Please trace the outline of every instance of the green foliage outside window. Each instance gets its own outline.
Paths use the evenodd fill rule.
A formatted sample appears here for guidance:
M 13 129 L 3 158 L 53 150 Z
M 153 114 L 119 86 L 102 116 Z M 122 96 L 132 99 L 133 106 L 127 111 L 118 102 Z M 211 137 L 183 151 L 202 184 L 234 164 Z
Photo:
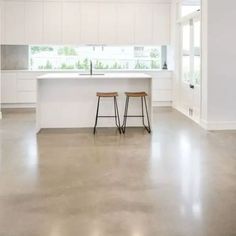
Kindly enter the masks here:
M 32 47 L 31 48 L 31 54 L 34 54 L 42 52 L 52 52 L 53 51 L 53 47 L 43 46 L 34 46 Z
M 30 46 L 30 65 L 32 70 L 58 70 L 88 70 L 90 66 L 90 60 L 92 60 L 94 69 L 101 70 L 130 70 L 135 69 L 140 70 L 157 69 L 161 69 L 161 52 L 160 47 L 104 47 L 102 48 L 98 46 L 97 47 L 83 46 L 85 47 L 65 46 Z
M 68 47 L 64 46 L 66 47 L 60 48 L 58 50 L 58 55 L 71 56 L 77 56 L 78 55 L 76 51 L 73 47 Z

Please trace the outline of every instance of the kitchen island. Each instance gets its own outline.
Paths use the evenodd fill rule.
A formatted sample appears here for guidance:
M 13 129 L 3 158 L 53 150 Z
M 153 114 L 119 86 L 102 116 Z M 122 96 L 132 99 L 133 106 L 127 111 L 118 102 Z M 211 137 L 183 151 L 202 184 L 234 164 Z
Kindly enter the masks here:
M 94 126 L 97 101 L 96 92 L 118 92 L 118 104 L 121 121 L 123 121 L 123 117 L 125 101 L 125 96 L 124 92 L 131 92 L 144 91 L 148 93 L 147 102 L 148 100 L 148 109 L 151 117 L 152 112 L 151 99 L 151 87 L 152 81 L 150 76 L 142 73 L 110 73 L 93 75 L 73 73 L 52 73 L 37 77 L 37 95 L 36 118 L 36 131 L 38 132 L 43 128 L 89 128 Z M 114 115 L 113 100 L 111 99 L 105 98 L 101 100 L 100 110 L 100 114 L 105 115 Z M 140 99 L 135 98 L 130 100 L 129 107 L 129 114 L 141 115 L 141 103 Z M 114 119 L 104 119 L 106 118 L 98 120 L 98 127 L 115 127 Z M 142 122 L 140 118 L 129 118 L 127 122 L 127 126 L 142 126 Z

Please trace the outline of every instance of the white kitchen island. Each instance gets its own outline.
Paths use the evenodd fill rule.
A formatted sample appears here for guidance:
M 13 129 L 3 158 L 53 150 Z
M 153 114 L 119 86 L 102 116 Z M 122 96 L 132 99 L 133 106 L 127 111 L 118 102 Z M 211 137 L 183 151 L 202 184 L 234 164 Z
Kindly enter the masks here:
M 147 92 L 149 96 L 147 98 L 150 118 L 152 121 L 151 91 L 152 81 L 150 76 L 142 73 L 109 73 L 98 75 L 90 75 L 74 73 L 51 73 L 37 77 L 37 85 L 36 128 L 38 133 L 43 128 L 78 128 L 93 127 L 94 125 L 97 102 L 96 92 L 112 92 L 114 91 L 119 93 L 118 100 L 118 104 L 121 121 L 122 124 L 125 102 L 125 96 L 124 92 L 132 92 L 143 91 Z M 114 115 L 113 99 L 109 98 L 101 98 L 99 115 Z M 131 98 L 129 105 L 129 114 L 133 115 L 137 115 L 141 114 L 141 98 Z M 98 127 L 115 127 L 115 121 L 111 118 L 100 118 L 98 121 Z M 127 126 L 141 126 L 142 124 L 141 118 L 128 118 Z

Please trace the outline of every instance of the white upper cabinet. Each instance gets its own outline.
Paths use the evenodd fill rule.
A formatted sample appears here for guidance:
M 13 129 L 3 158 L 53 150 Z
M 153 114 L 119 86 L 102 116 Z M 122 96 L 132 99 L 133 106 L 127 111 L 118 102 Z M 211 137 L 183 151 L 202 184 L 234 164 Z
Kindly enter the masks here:
M 118 19 L 117 26 L 117 44 L 125 45 L 134 44 L 134 36 L 135 16 L 135 9 L 134 4 L 128 3 L 119 3 L 118 6 L 118 14 L 117 21 Z
M 5 9 L 4 15 L 5 25 L 4 30 L 5 28 L 4 34 L 4 38 L 3 43 L 12 44 L 21 44 L 25 42 L 25 6 L 24 2 L 10 1 L 4 3 Z
M 168 4 L 153 4 L 152 9 L 153 7 L 153 37 L 152 44 L 155 45 L 166 45 L 170 44 L 170 5 Z
M 135 10 L 135 42 L 136 46 L 138 44 L 143 45 L 148 44 L 150 45 L 152 41 L 152 32 L 153 20 L 153 16 L 152 5 L 150 4 L 136 4 Z
M 61 43 L 62 41 L 62 3 L 60 2 L 44 2 L 44 43 L 54 44 Z
M 75 44 L 79 42 L 80 42 L 81 24 L 81 4 L 77 2 L 64 2 L 62 6 L 63 7 L 62 14 L 62 43 L 69 44 Z
M 99 25 L 99 43 L 102 44 L 116 44 L 117 40 L 117 20 L 118 12 L 117 8 L 118 4 L 114 3 L 100 3 L 99 6 L 100 6 L 99 11 L 100 16 Z
M 106 1 L 52 0 L 48 1 L 44 0 L 5 0 L 3 3 L 3 11 L 1 23 L 2 25 L 2 44 L 95 44 L 118 45 L 168 45 L 170 42 L 170 4 L 133 1 L 128 3 L 124 1 Z
M 100 4 L 91 2 L 85 3 L 87 2 L 82 2 L 81 5 L 81 38 L 80 42 L 83 44 L 98 44 L 99 42 L 98 34 L 99 18 L 99 5 Z
M 43 3 L 41 2 L 26 2 L 25 9 L 25 26 L 26 38 L 26 42 L 30 44 L 39 44 L 43 42 Z
M 3 37 L 4 23 L 5 23 L 4 20 L 4 13 L 3 8 L 3 4 L 0 0 L 0 43 L 4 42 L 3 41 Z M 1 58 L 0 56 L 0 60 L 1 62 Z

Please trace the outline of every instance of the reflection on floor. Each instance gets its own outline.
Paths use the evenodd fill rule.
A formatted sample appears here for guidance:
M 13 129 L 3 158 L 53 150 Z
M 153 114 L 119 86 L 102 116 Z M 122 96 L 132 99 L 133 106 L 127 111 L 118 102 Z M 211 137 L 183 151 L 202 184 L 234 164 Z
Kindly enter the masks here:
M 193 236 L 236 236 L 236 132 L 206 132 L 194 123 L 173 109 L 162 109 L 154 112 L 154 124 L 152 136 L 148 134 L 142 129 L 128 129 L 125 136 L 119 134 L 113 129 L 98 129 L 97 135 L 93 137 L 92 130 L 88 129 L 74 130 L 44 130 L 37 137 L 34 132 L 35 116 L 33 112 L 7 112 L 3 114 L 4 118 L 0 123 L 0 138 L 1 146 L 0 169 L 0 236 L 73 236 L 77 235 L 86 236 Z

